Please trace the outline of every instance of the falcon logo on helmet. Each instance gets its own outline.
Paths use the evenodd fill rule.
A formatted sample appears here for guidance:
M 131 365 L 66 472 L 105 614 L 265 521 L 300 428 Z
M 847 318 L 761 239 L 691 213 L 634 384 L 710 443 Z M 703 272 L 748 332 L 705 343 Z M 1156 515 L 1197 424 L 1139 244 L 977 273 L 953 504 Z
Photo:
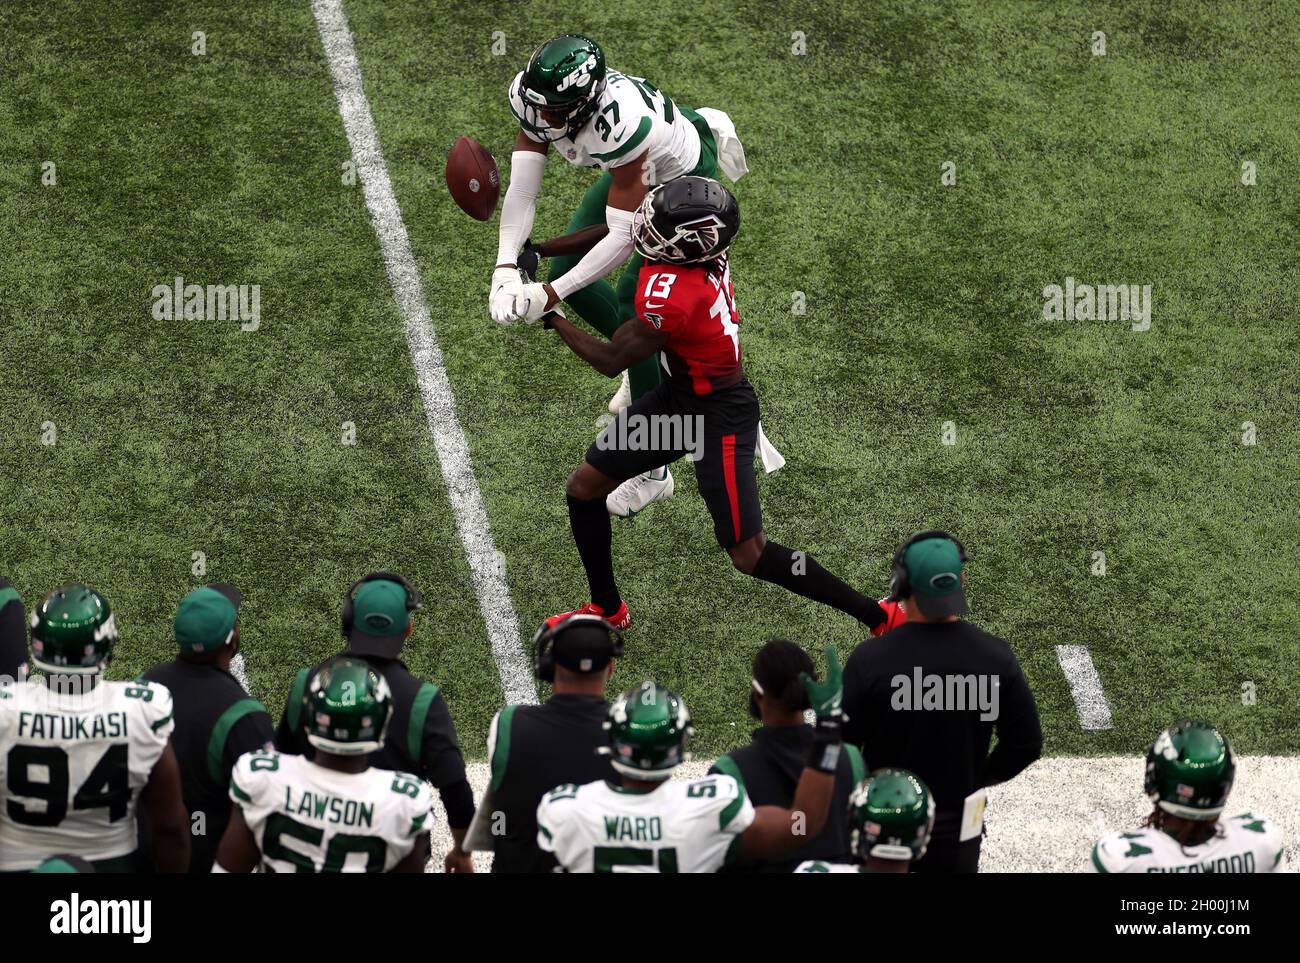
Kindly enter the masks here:
M 727 250 L 738 231 L 740 222 L 739 207 L 733 194 L 717 180 L 695 176 L 684 176 L 670 181 L 648 193 L 634 214 L 632 231 L 635 248 L 646 260 L 677 264 L 694 264 L 720 257 Z

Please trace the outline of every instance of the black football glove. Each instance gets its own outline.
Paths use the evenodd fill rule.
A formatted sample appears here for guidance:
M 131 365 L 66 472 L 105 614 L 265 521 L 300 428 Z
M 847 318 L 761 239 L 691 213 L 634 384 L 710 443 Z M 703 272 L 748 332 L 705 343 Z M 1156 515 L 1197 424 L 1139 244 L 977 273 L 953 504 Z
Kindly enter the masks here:
M 527 282 L 536 282 L 541 256 L 539 247 L 535 245 L 528 238 L 516 260 L 516 267 Z

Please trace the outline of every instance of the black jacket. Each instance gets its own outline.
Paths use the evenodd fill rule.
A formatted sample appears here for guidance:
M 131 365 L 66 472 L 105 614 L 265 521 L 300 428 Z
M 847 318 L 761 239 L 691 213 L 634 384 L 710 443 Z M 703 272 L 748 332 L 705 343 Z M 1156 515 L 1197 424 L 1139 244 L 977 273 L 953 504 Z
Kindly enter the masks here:
M 490 788 L 495 812 L 502 814 L 502 834 L 495 835 L 493 872 L 541 872 L 552 864 L 537 847 L 536 810 L 543 796 L 558 785 L 569 783 L 580 785 L 600 780 L 619 781 L 607 757 L 596 750 L 609 744 L 603 727 L 609 704 L 597 695 L 557 694 L 541 705 L 510 705 L 497 714 L 491 744 L 492 775 Z
M 957 825 L 965 798 L 977 789 L 1012 778 L 1041 755 L 1042 735 L 1037 705 L 1009 644 L 964 620 L 945 623 L 907 623 L 875 639 L 862 642 L 845 664 L 843 708 L 847 716 L 845 740 L 860 745 L 869 771 L 886 766 L 908 768 L 930 787 L 937 809 L 936 831 Z M 978 707 L 979 693 L 989 696 L 987 711 Z M 962 693 L 966 708 L 957 708 L 957 699 L 950 694 Z M 995 731 L 999 742 L 991 754 L 988 749 Z
M 474 804 L 454 726 L 447 703 L 435 685 L 424 682 L 412 675 L 401 660 L 344 652 L 368 663 L 385 678 L 393 694 L 394 707 L 383 748 L 369 756 L 373 767 L 414 774 L 426 780 L 438 790 L 446 811 L 449 826 L 458 829 L 467 828 L 473 816 Z M 275 737 L 276 748 L 284 753 L 313 756 L 314 751 L 300 726 L 302 700 L 310 681 L 321 668 L 323 664 L 300 670 L 295 679 Z
M 776 727 L 764 727 L 754 730 L 750 744 L 719 757 L 711 768 L 709 773 L 723 773 L 737 777 L 754 806 L 771 805 L 787 807 L 791 805 L 813 738 L 812 727 L 805 725 Z M 856 747 L 846 744 L 840 756 L 833 796 L 825 825 L 821 833 L 785 859 L 740 865 L 729 871 L 792 872 L 799 863 L 808 860 L 835 862 L 850 862 L 847 815 L 848 799 L 857 783 L 865 776 L 863 760 Z
M 180 767 L 183 799 L 192 823 L 190 873 L 209 873 L 230 816 L 231 804 L 228 794 L 231 771 L 240 755 L 268 746 L 273 734 L 272 720 L 260 702 L 251 698 L 236 679 L 218 666 L 176 660 L 155 665 L 141 676 L 147 681 L 164 685 L 172 694 L 175 724 L 171 740 Z

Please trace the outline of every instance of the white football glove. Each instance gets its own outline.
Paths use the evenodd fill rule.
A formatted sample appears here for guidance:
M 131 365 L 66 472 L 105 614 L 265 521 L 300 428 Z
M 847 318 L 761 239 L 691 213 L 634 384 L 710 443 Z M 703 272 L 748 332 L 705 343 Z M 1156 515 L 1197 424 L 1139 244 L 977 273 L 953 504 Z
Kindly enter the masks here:
M 519 270 L 513 267 L 498 267 L 493 271 L 489 303 L 489 314 L 496 323 L 505 325 L 512 324 L 517 318 L 515 310 L 515 300 L 524 288 Z
M 521 292 L 516 295 L 514 301 L 514 312 L 519 318 L 531 322 L 538 321 L 546 311 L 546 305 L 550 297 L 543 283 L 529 283 L 523 285 Z

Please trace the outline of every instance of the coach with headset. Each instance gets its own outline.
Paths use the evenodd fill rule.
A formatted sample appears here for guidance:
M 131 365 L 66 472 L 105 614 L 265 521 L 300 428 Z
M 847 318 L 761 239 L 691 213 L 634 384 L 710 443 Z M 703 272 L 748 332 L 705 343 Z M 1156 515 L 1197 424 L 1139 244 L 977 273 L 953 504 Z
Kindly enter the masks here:
M 960 541 L 943 531 L 930 530 L 916 534 L 899 547 L 893 558 L 889 599 L 884 604 L 892 624 L 906 620 L 877 639 L 860 644 L 844 666 L 845 743 L 860 744 L 868 770 L 891 767 L 909 769 L 929 786 L 937 806 L 932 842 L 915 872 L 977 872 L 982 837 L 985 787 L 1012 779 L 1041 755 L 1042 735 L 1038 710 L 1023 673 L 1008 643 L 961 619 L 968 610 L 964 591 L 966 552 Z M 988 751 L 995 731 L 998 746 Z
M 609 705 L 603 693 L 624 650 L 623 635 L 606 620 L 596 615 L 573 615 L 553 625 L 543 625 L 532 641 L 537 678 L 552 685 L 552 696 L 542 705 L 508 705 L 495 715 L 487 737 L 492 781 L 475 817 L 474 848 L 494 851 L 493 872 L 542 872 L 546 867 L 536 843 L 538 833 L 536 815 L 542 796 L 560 784 L 583 784 L 604 779 L 616 782 L 618 778 L 602 749 L 609 747 L 605 726 Z
M 393 696 L 393 712 L 382 749 L 369 756 L 371 766 L 410 773 L 425 779 L 438 790 L 447 815 L 448 826 L 456 843 L 443 860 L 446 872 L 473 872 L 472 858 L 462 845 L 474 812 L 473 796 L 448 706 L 437 687 L 412 675 L 400 658 L 403 644 L 414 628 L 410 614 L 422 607 L 420 592 L 402 576 L 386 572 L 372 572 L 353 584 L 345 596 L 341 616 L 342 634 L 349 644 L 343 654 L 361 657 L 386 679 Z M 323 663 L 297 673 L 275 739 L 276 748 L 286 753 L 310 756 L 314 753 L 301 727 L 304 697 Z

